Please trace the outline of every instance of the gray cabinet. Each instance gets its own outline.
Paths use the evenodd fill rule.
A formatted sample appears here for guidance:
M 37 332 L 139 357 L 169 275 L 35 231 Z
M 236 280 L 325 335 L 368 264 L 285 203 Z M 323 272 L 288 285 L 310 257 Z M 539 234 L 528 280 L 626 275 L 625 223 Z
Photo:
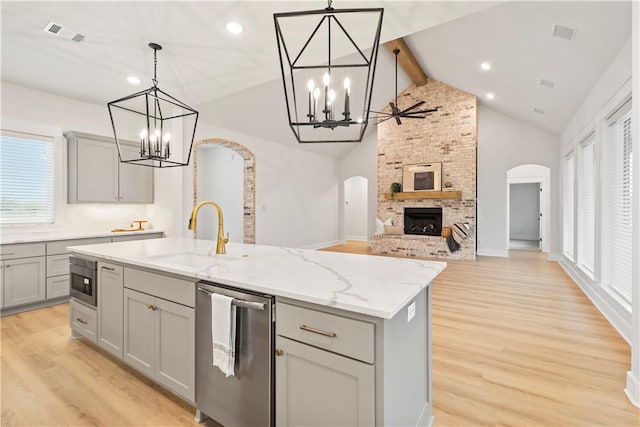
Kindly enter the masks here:
M 195 309 L 140 292 L 124 288 L 124 360 L 133 367 L 191 402 L 195 401 Z
M 95 135 L 85 134 L 77 132 L 66 132 L 65 136 L 68 142 L 68 203 L 153 203 L 153 168 L 120 163 L 117 146 L 114 139 Z M 129 154 L 135 154 L 138 145 L 134 143 L 130 145 L 121 144 L 121 148 L 125 157 Z
M 122 360 L 123 357 L 123 267 L 113 264 L 102 262 L 98 262 L 98 345 Z
M 2 261 L 3 287 L 3 308 L 11 307 L 36 302 L 45 299 L 46 292 L 45 269 L 45 256 L 40 257 L 13 259 Z
M 46 299 L 52 299 L 64 297 L 68 297 L 70 293 L 69 284 L 69 275 L 61 275 L 63 276 L 47 277 L 46 282 Z
M 79 338 L 84 337 L 95 343 L 97 342 L 97 312 L 94 307 L 90 307 L 72 298 L 69 305 L 70 325 L 73 338 Z
M 375 393 L 374 366 L 345 357 L 279 336 L 276 339 L 276 347 L 279 355 L 276 359 L 276 423 L 281 426 L 371 426 L 375 424 Z
M 278 425 L 284 426 L 307 425 L 330 426 L 367 426 L 375 424 L 375 324 L 322 311 L 279 302 L 276 308 L 277 315 L 276 332 L 276 420 Z

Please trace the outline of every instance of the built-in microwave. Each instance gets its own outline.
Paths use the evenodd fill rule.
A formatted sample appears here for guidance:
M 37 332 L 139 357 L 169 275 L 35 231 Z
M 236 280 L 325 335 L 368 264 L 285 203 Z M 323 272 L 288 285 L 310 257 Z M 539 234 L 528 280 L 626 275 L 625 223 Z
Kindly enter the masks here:
M 70 295 L 74 298 L 93 306 L 97 306 L 97 262 L 76 257 L 70 255 L 69 259 L 70 265 Z

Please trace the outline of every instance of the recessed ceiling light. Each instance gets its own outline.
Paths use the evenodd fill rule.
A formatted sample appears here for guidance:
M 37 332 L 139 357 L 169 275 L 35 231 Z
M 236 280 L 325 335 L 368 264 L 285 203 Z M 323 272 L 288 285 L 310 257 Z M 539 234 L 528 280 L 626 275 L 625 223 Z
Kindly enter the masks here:
M 538 108 L 534 108 L 533 111 L 539 114 L 544 114 L 544 110 Z
M 480 68 L 484 71 L 487 71 L 491 69 L 491 64 L 488 62 L 483 62 L 480 64 Z
M 495 94 L 493 93 L 487 93 L 486 96 L 487 99 L 490 100 L 494 100 L 495 98 Z
M 134 76 L 128 76 L 127 79 L 128 82 L 133 85 L 137 85 L 140 84 L 140 79 Z
M 226 29 L 233 34 L 240 34 L 243 30 L 243 26 L 236 22 L 230 22 L 226 24 Z

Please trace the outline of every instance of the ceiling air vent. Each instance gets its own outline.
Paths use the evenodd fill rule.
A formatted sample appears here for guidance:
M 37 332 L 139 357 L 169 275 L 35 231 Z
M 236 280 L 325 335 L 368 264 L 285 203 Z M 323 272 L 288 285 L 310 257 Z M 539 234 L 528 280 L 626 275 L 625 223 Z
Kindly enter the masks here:
M 52 21 L 50 21 L 44 26 L 43 31 L 56 35 L 64 28 L 61 25 L 57 24 Z
M 558 37 L 563 38 L 568 40 L 572 40 L 574 36 L 575 30 L 571 28 L 558 25 L 554 25 L 552 35 Z
M 550 81 L 543 79 L 541 79 L 540 84 L 541 85 L 549 88 L 553 88 L 554 87 L 554 83 Z
M 77 33 L 72 37 L 71 41 L 72 39 L 74 42 L 78 42 L 78 43 L 82 42 L 85 38 L 85 36 L 81 34 Z

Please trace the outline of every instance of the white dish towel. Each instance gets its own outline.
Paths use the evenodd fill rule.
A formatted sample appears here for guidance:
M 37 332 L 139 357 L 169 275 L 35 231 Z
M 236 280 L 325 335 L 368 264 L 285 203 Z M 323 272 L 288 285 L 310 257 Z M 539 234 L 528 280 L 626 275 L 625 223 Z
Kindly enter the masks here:
M 233 303 L 233 298 L 223 295 L 211 293 L 212 321 L 213 362 L 213 367 L 217 367 L 228 377 L 234 375 L 235 353 L 236 307 Z

